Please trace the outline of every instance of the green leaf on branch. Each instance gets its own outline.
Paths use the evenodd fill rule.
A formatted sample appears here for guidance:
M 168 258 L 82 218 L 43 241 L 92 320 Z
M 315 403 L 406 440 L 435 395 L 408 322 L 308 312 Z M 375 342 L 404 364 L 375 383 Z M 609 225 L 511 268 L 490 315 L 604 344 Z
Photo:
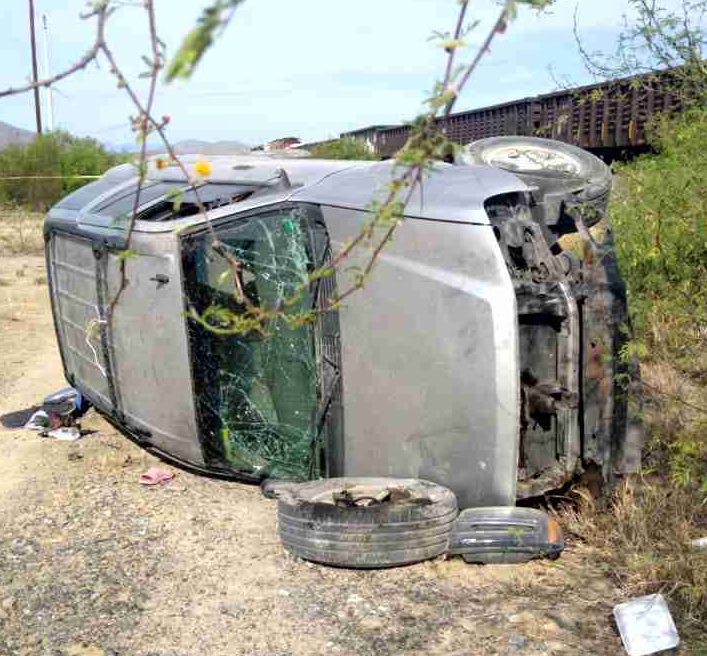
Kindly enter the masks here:
M 196 25 L 184 38 L 181 45 L 168 65 L 166 71 L 166 81 L 170 82 L 177 78 L 186 79 L 190 77 L 204 54 L 212 45 L 220 30 L 229 23 L 232 12 L 245 0 L 217 0 L 202 11 Z
M 165 195 L 165 200 L 172 201 L 173 212 L 179 212 L 184 196 L 184 189 L 177 187 L 171 187 Z
M 120 263 L 121 262 L 126 261 L 137 255 L 137 252 L 133 250 L 128 248 L 128 249 L 121 250 L 116 252 L 116 257 Z
M 446 39 L 439 42 L 437 45 L 447 51 L 450 51 L 461 47 L 465 45 L 464 41 L 460 39 Z

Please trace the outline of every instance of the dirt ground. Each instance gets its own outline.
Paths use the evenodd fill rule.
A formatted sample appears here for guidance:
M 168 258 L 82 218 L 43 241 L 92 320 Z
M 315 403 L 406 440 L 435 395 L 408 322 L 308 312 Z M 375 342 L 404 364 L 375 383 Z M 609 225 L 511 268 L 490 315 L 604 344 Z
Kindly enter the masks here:
M 321 567 L 289 557 L 277 540 L 274 502 L 262 497 L 257 487 L 207 479 L 178 470 L 173 484 L 156 490 L 138 485 L 139 474 L 156 461 L 90 411 L 83 424 L 97 432 L 75 443 L 51 441 L 25 430 L 0 430 L 0 655 L 83 656 L 293 655 L 504 654 L 620 654 L 624 652 L 610 622 L 611 606 L 621 599 L 590 548 L 573 542 L 558 561 L 514 566 L 471 566 L 458 559 L 441 560 L 385 571 L 349 571 Z M 52 326 L 42 256 L 14 256 L 0 255 L 0 415 L 30 406 L 64 384 Z

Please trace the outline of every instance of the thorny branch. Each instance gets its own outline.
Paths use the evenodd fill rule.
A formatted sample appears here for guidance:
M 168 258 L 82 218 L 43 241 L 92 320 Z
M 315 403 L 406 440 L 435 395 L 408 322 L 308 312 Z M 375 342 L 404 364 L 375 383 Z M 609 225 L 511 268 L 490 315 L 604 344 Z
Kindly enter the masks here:
M 198 180 L 187 169 L 175 152 L 166 134 L 169 117 L 155 118 L 152 112 L 159 75 L 164 66 L 162 43 L 158 36 L 153 0 L 143 0 L 142 4 L 147 16 L 151 54 L 148 73 L 149 85 L 146 100 L 142 101 L 121 70 L 105 38 L 105 23 L 117 6 L 116 0 L 95 0 L 92 11 L 82 18 L 96 17 L 96 40 L 83 57 L 65 70 L 49 78 L 23 86 L 0 91 L 0 97 L 21 93 L 42 86 L 47 87 L 83 69 L 100 55 L 104 56 L 119 87 L 124 89 L 137 111 L 137 117 L 132 119 L 133 128 L 138 135 L 140 150 L 137 163 L 137 185 L 131 214 L 127 227 L 123 253 L 119 253 L 120 280 L 118 289 L 108 305 L 107 320 L 111 320 L 121 295 L 128 284 L 127 263 L 139 208 L 141 191 L 147 175 L 147 139 L 152 132 L 160 138 L 171 164 L 176 165 L 195 194 L 198 210 L 205 220 L 211 235 L 211 248 L 226 260 L 234 283 L 236 300 L 246 307 L 230 332 L 264 331 L 264 323 L 279 318 L 289 322 L 301 321 L 303 317 L 288 317 L 284 310 L 313 280 L 333 276 L 354 250 L 368 244 L 371 255 L 350 286 L 328 300 L 329 307 L 337 307 L 344 299 L 363 286 L 380 255 L 404 220 L 404 209 L 417 188 L 422 188 L 425 176 L 434 161 L 442 159 L 452 145 L 436 128 L 435 120 L 440 112 L 447 119 L 458 98 L 497 36 L 505 33 L 508 24 L 515 16 L 519 3 L 542 10 L 554 0 L 505 0 L 498 17 L 470 62 L 455 69 L 456 52 L 464 46 L 463 37 L 476 25 L 464 26 L 469 0 L 456 0 L 459 6 L 453 34 L 443 36 L 441 44 L 447 54 L 443 78 L 427 101 L 428 110 L 416 120 L 408 140 L 396 158 L 392 179 L 388 184 L 383 202 L 372 201 L 369 207 L 370 218 L 362 227 L 359 233 L 333 257 L 331 262 L 311 272 L 307 283 L 290 297 L 281 299 L 272 308 L 255 306 L 245 295 L 240 281 L 241 263 L 228 252 L 219 241 L 199 195 Z M 224 29 L 243 0 L 215 0 L 203 12 L 196 27 L 188 34 L 168 69 L 168 79 L 189 76 L 219 31 Z M 192 313 L 192 318 L 212 329 L 205 317 Z M 312 311 L 306 319 L 313 320 L 325 309 Z M 378 240 L 374 239 L 379 228 L 383 231 Z
M 107 312 L 108 321 L 112 318 L 117 304 L 128 283 L 127 274 L 127 263 L 139 205 L 141 192 L 147 173 L 147 140 L 150 133 L 154 131 L 160 138 L 171 162 L 177 165 L 187 181 L 191 184 L 199 211 L 206 217 L 206 210 L 201 200 L 196 182 L 176 154 L 165 132 L 165 128 L 170 119 L 166 116 L 158 121 L 152 114 L 159 74 L 164 65 L 162 53 L 162 43 L 158 35 L 153 0 L 143 0 L 141 4 L 146 12 L 151 52 L 149 75 L 149 84 L 146 101 L 142 102 L 137 93 L 122 72 L 111 48 L 105 38 L 105 27 L 108 19 L 115 10 L 115 3 L 110 0 L 98 0 L 90 12 L 81 16 L 83 19 L 96 18 L 96 30 L 94 43 L 82 57 L 64 70 L 52 76 L 21 87 L 11 87 L 0 91 L 0 98 L 25 92 L 37 87 L 48 87 L 78 72 L 103 55 L 109 64 L 111 74 L 116 78 L 119 88 L 123 88 L 137 110 L 138 116 L 132 120 L 133 129 L 137 132 L 140 149 L 136 167 L 138 174 L 137 185 L 130 218 L 127 226 L 124 250 L 119 256 L 119 269 L 120 279 L 118 289 L 108 305 Z
M 66 78 L 87 67 L 91 62 L 95 61 L 105 43 L 105 27 L 107 19 L 111 12 L 107 1 L 97 4 L 91 12 L 81 16 L 86 19 L 96 16 L 96 36 L 93 44 L 80 59 L 64 70 L 48 78 L 29 83 L 23 86 L 15 87 L 10 87 L 0 91 L 0 98 L 26 92 L 35 89 L 33 88 L 49 87 L 59 81 Z
M 141 145 L 139 157 L 138 180 L 129 224 L 126 236 L 127 249 L 132 240 L 142 187 L 146 176 L 146 170 L 147 142 L 149 131 L 148 117 L 152 116 L 152 111 L 159 72 L 162 67 L 162 59 L 159 48 L 155 22 L 154 7 L 151 0 L 147 0 L 144 5 L 148 17 L 149 31 L 152 54 L 150 69 L 150 80 L 146 104 L 138 119 Z M 108 318 L 112 317 L 119 299 L 127 285 L 127 257 L 122 257 L 119 264 L 120 274 L 119 286 L 108 307 Z M 141 107 L 136 96 L 120 71 L 111 50 L 104 44 L 102 49 L 111 66 L 111 71 L 127 90 L 136 106 Z
M 703 17 L 707 8 L 707 0 L 681 0 L 679 7 L 672 11 L 660 6 L 655 0 L 629 0 L 629 4 L 636 14 L 633 25 L 629 24 L 627 17 L 623 16 L 623 27 L 618 39 L 616 51 L 612 54 L 589 52 L 579 32 L 577 10 L 575 10 L 573 29 L 574 39 L 586 70 L 595 77 L 605 79 L 638 76 L 646 77 L 649 86 L 661 71 L 670 71 L 683 101 L 690 102 L 703 100 L 707 81 L 707 64 L 704 57 L 704 52 L 707 45 L 707 35 L 703 26 Z M 634 78 L 636 84 L 640 84 L 639 78 Z
M 358 246 L 364 241 L 370 241 L 376 228 L 385 227 L 383 235 L 375 246 L 362 272 L 356 275 L 353 284 L 331 300 L 331 306 L 337 306 L 345 298 L 364 285 L 383 249 L 392 239 L 397 228 L 403 223 L 405 207 L 416 187 L 422 187 L 426 172 L 435 160 L 444 159 L 445 151 L 454 146 L 443 136 L 437 133 L 435 122 L 440 109 L 444 108 L 443 117 L 448 118 L 458 98 L 484 56 L 490 52 L 490 47 L 495 38 L 505 32 L 509 22 L 515 15 L 518 3 L 513 0 L 506 0 L 496 20 L 470 62 L 456 71 L 454 65 L 457 52 L 464 44 L 462 39 L 469 0 L 459 0 L 459 10 L 453 34 L 448 39 L 445 34 L 440 44 L 447 53 L 444 77 L 428 100 L 428 111 L 417 120 L 409 138 L 396 158 L 396 167 L 403 170 L 388 183 L 388 193 L 384 202 L 378 207 L 373 206 L 373 217 L 355 238 L 333 260 L 330 267 L 333 271 Z M 522 3 L 541 9 L 550 4 L 552 0 L 532 0 Z M 398 200 L 400 192 L 406 188 L 407 192 L 404 202 Z

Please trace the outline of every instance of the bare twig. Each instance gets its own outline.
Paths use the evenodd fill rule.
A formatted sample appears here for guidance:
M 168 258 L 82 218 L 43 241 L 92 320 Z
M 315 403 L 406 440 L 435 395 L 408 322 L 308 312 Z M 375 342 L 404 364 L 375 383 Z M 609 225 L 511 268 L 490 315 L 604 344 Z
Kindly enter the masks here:
M 448 57 L 442 85 L 443 91 L 446 91 L 451 79 L 453 72 L 453 66 L 456 53 L 459 47 L 459 41 L 462 31 L 465 17 L 468 6 L 468 0 L 462 0 L 460 3 L 460 9 L 458 15 L 457 21 L 453 35 L 453 39 L 454 45 L 447 48 Z
M 492 43 L 496 35 L 504 33 L 507 27 L 508 19 L 508 9 L 505 5 L 498 17 L 472 61 L 465 67 L 453 96 L 447 104 L 444 111 L 445 119 L 449 116 L 461 92 L 466 85 L 470 77 L 474 72 L 482 58 L 489 52 Z
M 152 54 L 149 88 L 144 110 L 139 117 L 139 126 L 141 142 L 138 171 L 138 180 L 129 224 L 126 236 L 127 247 L 131 243 L 137 215 L 142 187 L 146 176 L 146 168 L 147 141 L 149 133 L 149 118 L 151 114 L 155 96 L 158 76 L 162 66 L 162 60 L 159 49 L 154 10 L 153 0 L 145 0 L 144 6 L 148 16 L 149 32 Z M 127 284 L 127 257 L 121 257 L 119 267 L 120 279 L 118 289 L 108 305 L 108 318 L 112 318 L 115 308 Z M 104 41 L 101 48 L 111 65 L 113 72 L 124 85 L 132 97 L 137 98 L 119 70 L 112 52 Z
M 484 41 L 469 64 L 460 68 L 460 80 L 455 83 L 455 63 L 460 47 L 469 0 L 460 0 L 452 40 L 444 43 L 447 57 L 442 80 L 435 97 L 430 101 L 428 111 L 421 117 L 397 159 L 393 177 L 389 183 L 384 201 L 370 208 L 372 217 L 354 238 L 337 253 L 329 264 L 311 273 L 305 287 L 317 278 L 333 274 L 355 249 L 367 242 L 371 244 L 371 254 L 360 274 L 352 286 L 330 300 L 330 305 L 335 305 L 361 287 L 374 268 L 375 263 L 404 219 L 404 209 L 416 188 L 422 185 L 426 169 L 448 143 L 437 132 L 436 117 L 442 107 L 444 118 L 448 117 L 457 99 L 497 35 L 504 33 L 515 1 L 505 0 L 503 8 Z M 95 16 L 97 20 L 95 42 L 78 62 L 51 78 L 0 92 L 0 97 L 23 92 L 39 86 L 48 86 L 77 72 L 102 55 L 107 60 L 110 70 L 137 110 L 137 118 L 133 120 L 133 127 L 139 135 L 141 143 L 137 164 L 137 184 L 120 263 L 120 280 L 118 288 L 107 309 L 108 320 L 112 317 L 119 300 L 127 285 L 127 261 L 139 211 L 141 191 L 148 172 L 147 159 L 147 138 L 153 132 L 159 137 L 171 162 L 176 165 L 195 194 L 196 204 L 210 232 L 212 249 L 226 260 L 233 279 L 236 300 L 246 307 L 245 312 L 249 319 L 263 322 L 281 316 L 290 299 L 281 299 L 271 307 L 256 307 L 245 295 L 240 278 L 242 264 L 220 243 L 199 193 L 198 183 L 177 155 L 166 134 L 167 116 L 159 120 L 152 115 L 158 77 L 163 65 L 161 50 L 162 42 L 157 34 L 154 0 L 142 0 L 148 22 L 151 51 L 148 92 L 144 103 L 122 72 L 111 48 L 105 38 L 105 24 L 114 7 L 120 4 L 115 0 L 99 0 L 86 18 Z M 226 2 L 232 12 L 221 20 L 223 27 L 227 24 L 239 0 Z M 384 228 L 383 234 L 373 244 L 378 228 Z M 302 293 L 303 289 L 296 289 L 292 299 Z
M 676 401 L 683 405 L 703 414 L 707 415 L 707 408 L 701 407 L 685 400 L 685 399 L 675 394 L 669 393 L 640 379 L 641 386 L 653 392 Z
M 105 42 L 105 26 L 107 19 L 111 12 L 108 0 L 103 0 L 101 3 L 97 4 L 93 11 L 82 17 L 85 18 L 96 17 L 96 34 L 95 41 L 82 57 L 73 64 L 62 71 L 48 78 L 32 82 L 22 86 L 14 87 L 10 87 L 0 91 L 0 98 L 23 93 L 39 87 L 48 87 L 61 80 L 68 77 L 85 68 L 93 61 L 95 61 Z

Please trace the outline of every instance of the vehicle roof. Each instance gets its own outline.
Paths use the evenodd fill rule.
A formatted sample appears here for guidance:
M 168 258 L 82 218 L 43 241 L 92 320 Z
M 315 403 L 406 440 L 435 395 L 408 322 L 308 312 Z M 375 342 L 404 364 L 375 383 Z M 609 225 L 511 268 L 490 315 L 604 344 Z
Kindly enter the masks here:
M 209 218 L 213 219 L 262 206 L 288 201 L 304 202 L 362 210 L 369 208 L 373 199 L 383 200 L 387 193 L 387 185 L 399 171 L 394 161 L 377 162 L 342 160 L 324 160 L 291 156 L 252 155 L 208 156 L 211 172 L 202 179 L 205 183 L 243 185 L 258 190 L 249 199 L 208 211 Z M 405 206 L 405 215 L 410 217 L 471 223 L 489 224 L 483 203 L 490 197 L 505 193 L 527 191 L 527 186 L 511 173 L 487 166 L 453 165 L 435 162 Z M 81 209 L 64 209 L 61 202 L 50 211 L 48 219 L 72 220 L 106 228 L 113 227 L 113 218 L 99 215 L 94 210 L 117 192 L 135 184 L 135 168 L 131 165 L 121 165 L 110 170 L 96 183 L 97 195 L 87 200 Z M 148 167 L 147 181 L 172 183 L 176 186 L 187 184 L 184 174 L 176 164 L 157 169 L 152 159 Z M 175 221 L 152 222 L 142 221 L 138 229 L 153 231 L 174 230 Z M 179 226 L 195 226 L 206 221 L 202 215 L 179 219 Z M 199 158 L 197 154 L 179 157 L 188 171 Z

